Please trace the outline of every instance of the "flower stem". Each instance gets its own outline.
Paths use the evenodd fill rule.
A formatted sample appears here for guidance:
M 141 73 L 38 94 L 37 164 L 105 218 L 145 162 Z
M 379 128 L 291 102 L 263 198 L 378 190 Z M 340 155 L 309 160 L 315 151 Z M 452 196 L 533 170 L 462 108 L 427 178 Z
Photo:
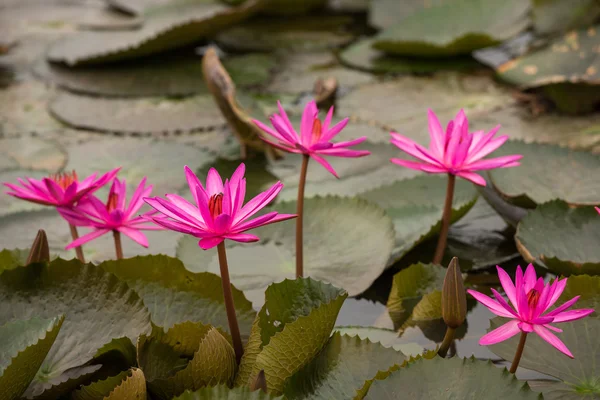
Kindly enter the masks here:
M 300 278 L 303 277 L 303 213 L 304 195 L 309 155 L 304 154 L 302 164 L 298 189 L 297 208 L 296 231 L 296 278 Z
M 446 357 L 446 355 L 451 345 L 454 341 L 455 335 L 455 329 L 448 326 L 442 343 L 441 344 L 439 349 L 438 350 L 438 355 L 441 357 Z
M 123 253 L 120 232 L 116 230 L 113 230 L 114 242 L 115 244 L 116 256 L 118 260 L 123 259 Z
M 516 371 L 518 367 L 520 360 L 522 356 L 526 341 L 527 335 L 527 333 L 522 331 L 521 334 L 519 343 L 511 366 L 509 372 L 514 374 Z
M 442 217 L 440 233 L 433 261 L 434 264 L 441 264 L 444 254 L 446 246 L 452 211 L 452 206 L 454 191 L 456 176 L 448 173 L 448 181 L 445 202 Z
M 83 247 L 79 246 L 75 248 L 77 258 L 83 263 L 85 263 L 85 259 L 83 253 L 82 248 Z M 73 240 L 77 240 L 79 238 L 77 229 L 75 225 L 71 224 L 69 224 L 69 226 L 71 234 Z
M 240 333 L 237 318 L 235 311 L 235 307 L 232 293 L 225 246 L 223 241 L 217 246 L 220 268 L 221 280 L 227 316 L 237 362 L 240 363 L 243 353 L 243 347 Z

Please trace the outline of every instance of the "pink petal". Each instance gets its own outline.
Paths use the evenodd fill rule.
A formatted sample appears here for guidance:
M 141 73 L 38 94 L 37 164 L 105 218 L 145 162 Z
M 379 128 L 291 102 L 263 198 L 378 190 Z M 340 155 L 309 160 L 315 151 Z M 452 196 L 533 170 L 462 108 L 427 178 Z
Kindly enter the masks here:
M 231 216 L 227 214 L 222 214 L 218 216 L 214 219 L 214 223 L 213 228 L 215 232 L 219 234 L 223 234 L 229 231 L 231 224 Z
M 432 155 L 438 159 L 442 159 L 444 152 L 445 142 L 445 135 L 439 120 L 434 112 L 430 109 L 428 109 L 428 118 L 429 134 L 431 139 L 430 144 L 430 150 Z
M 261 137 L 261 140 L 275 148 L 282 150 L 289 153 L 301 153 L 303 152 L 296 148 L 287 147 L 289 146 L 286 144 L 278 144 L 268 140 L 265 138 Z
M 356 139 L 349 141 L 345 141 L 334 143 L 332 148 L 335 149 L 339 148 L 343 148 L 355 146 L 364 142 L 367 140 L 367 136 L 363 136 Z
M 339 148 L 333 148 L 335 149 L 330 149 L 318 151 L 318 154 L 329 156 L 341 157 L 348 158 L 355 158 L 362 157 L 372 154 L 368 151 L 364 150 L 350 150 Z
M 466 291 L 474 297 L 474 298 L 485 306 L 492 312 L 498 316 L 510 318 L 514 318 L 514 315 L 508 311 L 498 303 L 486 295 L 470 289 Z
M 62 207 L 57 207 L 57 210 L 62 217 L 69 223 L 73 225 L 82 227 L 89 226 L 87 227 L 94 226 L 94 221 L 91 220 L 84 215 L 79 213 L 74 210 L 69 209 Z
M 311 145 L 309 150 L 312 152 L 313 151 L 320 151 L 329 149 L 333 148 L 333 144 L 329 142 L 318 142 Z
M 232 231 L 237 232 L 241 232 L 255 228 L 264 224 L 268 221 L 272 219 L 278 214 L 275 210 L 266 214 L 256 218 L 241 223 L 232 227 Z
M 565 288 L 567 283 L 567 279 L 561 279 L 563 280 L 558 280 L 556 283 L 555 289 L 552 295 L 548 301 L 548 305 L 546 309 L 555 303 L 559 298 L 562 294 Z
M 267 205 L 276 197 L 283 188 L 283 184 L 280 183 L 282 182 L 278 182 L 266 191 L 261 193 L 250 200 L 247 204 L 243 206 L 235 216 L 232 225 L 236 225 L 240 222 L 244 220 L 248 217 L 254 214 Z
M 223 192 L 223 182 L 221 177 L 218 172 L 215 168 L 210 168 L 207 178 L 206 189 L 209 196 L 212 196 Z
M 195 220 L 195 222 L 199 224 L 204 222 L 201 214 L 198 208 L 189 203 L 186 199 L 176 194 L 166 194 L 165 196 L 173 205 L 177 207 L 186 213 Z
M 291 123 L 280 116 L 281 115 L 274 114 L 270 119 L 271 123 L 275 129 L 277 136 L 274 136 L 283 143 L 287 143 L 293 146 L 295 144 L 299 142 L 298 136 L 296 132 L 293 128 L 290 131 L 289 127 Z
M 213 237 L 209 238 L 203 238 L 199 241 L 199 245 L 203 250 L 207 250 L 217 246 L 218 245 L 224 241 L 224 237 Z
M 592 309 L 576 309 L 574 310 L 566 311 L 558 313 L 559 314 L 554 314 L 554 318 L 552 322 L 556 323 L 572 321 L 580 319 L 585 317 L 593 313 L 595 311 Z
M 533 324 L 523 321 L 520 321 L 518 324 L 519 329 L 523 331 L 524 332 L 529 333 L 533 332 Z
M 535 269 L 531 263 L 530 263 L 527 268 L 525 272 L 523 282 L 524 290 L 525 294 L 528 294 L 535 286 L 537 280 L 537 276 L 535 270 Z
M 278 140 L 285 141 L 283 140 L 287 141 L 287 139 L 283 137 L 280 133 L 275 130 L 272 129 L 258 120 L 252 120 L 253 123 L 260 129 L 271 136 L 277 139 Z M 261 137 L 264 141 L 264 139 L 261 134 Z
M 486 186 L 486 182 L 485 179 L 478 174 L 471 172 L 462 171 L 456 174 L 456 176 L 458 176 L 462 178 L 472 182 L 480 186 Z
M 323 142 L 324 141 L 330 141 L 346 127 L 349 121 L 349 118 L 344 118 L 343 120 L 339 122 L 334 126 L 326 131 L 324 130 L 322 135 L 319 140 L 319 141 Z
M 127 209 L 126 214 L 128 218 L 137 212 L 141 208 L 144 203 L 143 198 L 148 197 L 151 193 L 152 189 L 152 185 L 146 188 L 146 176 L 140 182 L 133 195 L 130 201 L 129 205 Z
M 535 332 L 543 339 L 550 344 L 563 353 L 571 358 L 574 358 L 572 354 L 563 342 L 557 337 L 553 334 L 547 329 L 540 325 L 534 325 L 533 328 Z
M 390 159 L 391 162 L 397 165 L 404 167 L 429 173 L 447 173 L 448 169 L 428 164 L 407 160 L 393 158 L 395 159 Z
M 241 181 L 244 177 L 246 168 L 244 163 L 240 163 L 240 164 L 236 169 L 232 175 L 230 182 L 231 187 L 234 193 Z
M 64 193 L 61 187 L 56 183 L 52 180 L 48 178 L 44 178 L 43 181 L 46 186 L 47 190 L 47 191 L 57 202 L 61 203 L 63 199 L 63 193 Z
M 545 315 L 549 316 L 552 316 L 557 314 L 569 308 L 576 303 L 580 297 L 581 296 L 575 296 L 575 297 L 567 301 L 555 309 Z
M 229 234 L 225 237 L 228 239 L 239 242 L 254 242 L 259 241 L 259 237 L 256 236 L 251 234 L 239 233 L 235 233 L 237 234 Z
M 512 320 L 497 328 L 483 336 L 479 341 L 479 345 L 490 345 L 498 343 L 511 338 L 520 332 L 520 329 L 518 328 L 519 320 Z
M 277 101 L 277 105 L 278 107 L 279 113 L 290 133 L 293 133 L 297 138 L 297 135 L 293 127 L 287 114 L 280 101 Z
M 314 101 L 309 101 L 305 107 L 302 115 L 300 131 L 301 135 L 301 142 L 305 147 L 309 147 L 311 143 L 312 131 L 313 125 L 315 120 L 318 116 L 318 110 Z
M 173 221 L 166 218 L 148 217 L 145 218 L 167 229 L 186 234 L 189 234 L 197 237 L 201 237 L 207 235 L 209 236 L 213 234 L 209 233 L 194 226 L 191 226 L 185 223 L 177 221 Z
M 501 268 L 502 267 L 497 266 L 498 277 L 503 288 L 512 305 L 515 307 L 517 306 L 516 295 L 515 287 L 511 279 L 506 271 Z
M 198 178 L 188 166 L 186 166 L 188 165 L 184 166 L 184 171 L 189 188 L 192 195 L 197 205 L 199 205 L 196 187 L 198 186 L 203 188 L 202 184 Z
M 145 235 L 139 231 L 135 229 L 123 226 L 116 229 L 133 240 L 144 247 L 148 248 L 148 241 Z
M 337 178 L 339 178 L 339 177 L 336 172 L 330 164 L 322 157 L 321 157 L 314 153 L 312 153 L 311 156 L 313 159 L 319 163 L 327 170 L 333 175 Z
M 65 247 L 66 250 L 72 249 L 78 247 L 99 237 L 111 231 L 110 229 L 97 229 L 75 240 Z
M 334 106 L 331 106 L 329 109 L 325 119 L 323 122 L 322 126 L 323 132 L 327 132 L 329 130 L 329 126 L 332 120 L 333 115 L 334 111 Z
M 476 137 L 481 139 L 479 139 L 476 144 L 472 144 L 469 150 L 469 156 L 467 161 L 470 163 L 479 160 L 484 157 L 491 153 L 504 144 L 508 138 L 508 136 L 501 136 L 495 139 L 492 138 L 497 132 L 500 128 L 500 124 L 487 133 L 487 134 Z
M 511 155 L 494 158 L 481 160 L 468 164 L 468 169 L 475 171 L 506 167 L 509 164 L 511 164 L 521 159 L 523 155 Z
M 513 310 L 499 293 L 493 288 L 491 288 L 492 294 L 493 292 L 494 297 L 498 303 L 499 304 L 514 317 L 518 317 L 518 314 Z
M 401 150 L 413 157 L 417 159 L 436 166 L 440 167 L 444 167 L 441 161 L 437 159 L 432 155 L 428 151 L 418 144 L 410 139 L 396 133 L 391 132 L 392 139 L 389 141 Z

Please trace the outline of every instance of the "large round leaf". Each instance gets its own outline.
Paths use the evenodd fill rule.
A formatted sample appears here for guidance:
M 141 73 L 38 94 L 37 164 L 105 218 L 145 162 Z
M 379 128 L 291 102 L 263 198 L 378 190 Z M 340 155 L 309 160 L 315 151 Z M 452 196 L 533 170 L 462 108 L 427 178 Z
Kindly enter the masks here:
M 0 170 L 9 169 L 24 169 L 47 172 L 45 171 L 55 172 L 63 168 L 67 161 L 67 156 L 65 151 L 56 141 L 48 140 L 33 136 L 22 136 L 17 138 L 8 138 L 0 139 L 0 152 L 2 159 L 0 162 Z
M 29 387 L 27 394 L 31 396 L 42 394 L 46 390 L 69 379 L 74 370 L 93 360 L 97 350 L 115 338 L 127 337 L 133 341 L 137 340 L 137 335 L 150 331 L 150 316 L 140 297 L 123 282 L 119 281 L 115 276 L 91 264 L 83 265 L 76 260 L 68 261 L 58 259 L 47 265 L 36 264 L 5 271 L 0 276 L 0 302 L 4 305 L 0 312 L 0 324 L 23 318 L 40 317 L 47 318 L 61 312 L 67 316 L 58 335 L 36 378 Z
M 489 175 L 494 186 L 505 198 L 517 205 L 533 208 L 538 204 L 557 199 L 563 200 L 573 205 L 593 205 L 600 204 L 600 185 L 595 177 L 600 174 L 600 157 L 587 152 L 572 150 L 554 145 L 533 143 L 528 144 L 518 141 L 511 141 L 504 144 L 494 155 L 523 154 L 520 167 L 490 170 Z
M 188 321 L 208 324 L 225 330 L 229 329 L 223 297 L 221 280 L 219 276 L 208 272 L 195 273 L 187 271 L 179 260 L 161 255 L 154 255 L 113 261 L 107 261 L 99 265 L 105 270 L 113 273 L 137 292 L 147 306 L 153 322 L 164 329 L 169 329 L 174 325 Z M 242 292 L 233 287 L 233 296 L 238 320 L 243 337 L 247 337 L 256 314 L 251 305 Z
M 405 0 L 401 1 L 391 0 L 371 0 L 369 10 L 369 24 L 375 27 L 382 29 L 390 27 L 398 23 L 407 17 L 423 9 L 438 5 L 449 1 L 447 0 L 430 0 L 426 1 L 420 0 Z
M 385 52 L 402 55 L 415 56 L 453 56 L 459 54 L 468 54 L 474 50 L 492 45 L 509 38 L 526 29 L 529 23 L 529 4 L 520 0 L 507 0 L 499 2 L 484 0 L 454 0 L 428 8 L 423 9 L 405 18 L 399 23 L 385 30 L 375 38 L 374 47 Z
M 593 207 L 571 208 L 564 202 L 553 201 L 541 205 L 536 209 L 530 212 L 519 224 L 515 238 L 520 252 L 528 262 L 535 262 L 546 267 L 556 273 L 565 274 L 600 274 L 600 252 L 597 245 L 600 240 L 600 217 Z
M 326 5 L 327 0 L 305 0 L 301 1 L 293 0 L 274 0 L 269 2 L 267 7 L 261 12 L 265 14 L 278 15 L 295 15 L 304 14 L 312 10 L 318 9 Z M 240 1 L 238 0 L 225 0 L 228 1 Z
M 419 243 L 439 232 L 443 208 L 446 194 L 447 176 L 424 175 L 401 181 L 362 193 L 359 196 L 382 207 L 393 220 L 396 234 L 396 240 L 390 263 L 399 259 Z M 451 221 L 455 222 L 465 215 L 475 203 L 478 194 L 471 183 L 460 178 L 456 184 L 454 195 Z
M 2 340 L 0 344 L 0 389 L 0 400 L 10 400 L 18 398 L 23 394 L 35 376 L 47 355 L 57 336 L 64 320 L 64 316 L 48 319 L 32 318 L 28 320 L 16 320 L 0 326 L 0 336 Z
M 566 287 L 558 301 L 559 305 L 571 299 L 576 296 L 580 296 L 576 306 L 578 308 L 591 308 L 598 311 L 591 315 L 597 316 L 600 309 L 600 276 L 578 275 L 569 277 Z
M 268 394 L 260 390 L 252 391 L 247 387 L 235 387 L 230 389 L 227 385 L 220 385 L 219 386 L 207 387 L 193 392 L 187 391 L 180 396 L 173 399 L 174 400 L 266 400 L 283 399 L 283 396 L 275 397 Z
M 88 385 L 83 386 L 71 393 L 72 400 L 146 400 L 146 381 L 142 370 L 137 368 L 132 368 L 105 379 L 96 381 Z
M 600 15 L 600 5 L 594 0 L 532 0 L 532 17 L 534 30 L 542 35 L 545 35 L 574 29 L 592 24 Z
M 338 332 L 344 336 L 357 337 L 363 341 L 367 340 L 373 343 L 378 343 L 387 348 L 393 348 L 393 349 L 401 352 L 407 356 L 416 356 L 422 354 L 424 350 L 422 346 L 414 342 L 410 342 L 398 334 L 398 332 L 392 329 L 380 328 L 369 326 L 336 326 L 333 333 Z
M 307 199 L 304 204 L 304 275 L 331 283 L 348 291 L 351 296 L 359 294 L 369 287 L 386 267 L 394 242 L 392 222 L 382 209 L 361 199 L 333 197 L 318 197 Z M 228 243 L 228 260 L 232 283 L 246 294 L 255 305 L 262 305 L 264 289 L 271 283 L 294 277 L 295 271 L 295 221 L 291 220 L 255 229 L 254 233 L 260 237 L 262 243 L 241 245 L 236 243 Z M 195 272 L 208 271 L 218 273 L 219 267 L 216 250 L 202 251 L 197 244 L 198 238 L 185 237 L 180 240 L 177 251 L 177 257 L 182 260 L 187 269 Z M 281 213 L 295 213 L 296 202 L 282 202 L 273 207 Z
M 455 357 L 448 359 L 436 357 L 429 359 L 421 358 L 392 373 L 385 380 L 374 380 L 365 399 L 374 399 L 381 400 L 402 398 L 439 400 L 454 399 L 529 399 L 533 400 L 538 399 L 537 394 L 531 391 L 526 383 L 519 381 L 505 369 L 503 370 L 493 365 L 491 361 L 481 361 L 474 358 L 466 359 Z
M 15 249 L 11 250 L 5 249 L 0 252 L 0 273 L 5 270 L 13 269 L 17 267 L 25 265 L 28 258 L 29 253 L 29 249 Z

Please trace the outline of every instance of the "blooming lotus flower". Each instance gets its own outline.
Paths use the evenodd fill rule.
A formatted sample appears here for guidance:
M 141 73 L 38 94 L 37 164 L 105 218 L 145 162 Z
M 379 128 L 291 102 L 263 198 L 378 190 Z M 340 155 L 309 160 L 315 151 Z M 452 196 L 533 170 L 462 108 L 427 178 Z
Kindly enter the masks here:
M 283 187 L 280 182 L 243 205 L 246 191 L 245 166 L 242 162 L 233 174 L 230 180 L 223 181 L 218 172 L 213 167 L 209 170 L 205 187 L 198 178 L 187 166 L 184 168 L 189 187 L 196 204 L 193 205 L 183 198 L 175 194 L 165 194 L 166 199 L 158 197 L 143 199 L 153 208 L 164 215 L 144 217 L 168 229 L 187 234 L 200 238 L 199 246 L 205 250 L 215 247 L 227 239 L 242 242 L 254 242 L 260 240 L 257 236 L 244 233 L 249 230 L 261 226 L 293 218 L 296 215 L 282 214 L 273 211 L 251 220 L 247 220 L 262 209 L 276 197 Z
M 69 249 L 80 246 L 105 234 L 114 231 L 122 233 L 144 247 L 148 247 L 148 242 L 146 237 L 140 230 L 160 230 L 165 229 L 148 222 L 145 218 L 155 213 L 155 211 L 146 212 L 140 216 L 136 214 L 144 203 L 143 198 L 151 193 L 152 185 L 146 186 L 146 178 L 144 177 L 135 191 L 128 205 L 126 203 L 126 181 L 115 178 L 109 192 L 108 200 L 105 204 L 94 195 L 88 196 L 73 209 L 63 208 L 58 208 L 59 213 L 70 223 L 76 226 L 92 227 L 93 231 L 71 242 L 65 249 Z
M 371 154 L 365 150 L 351 150 L 347 148 L 363 143 L 367 138 L 363 136 L 355 140 L 335 143 L 330 142 L 348 124 L 348 117 L 341 121 L 334 126 L 330 128 L 334 107 L 330 108 L 328 113 L 323 123 L 318 117 L 318 111 L 315 101 L 310 101 L 305 107 L 301 120 L 300 135 L 296 132 L 280 102 L 278 102 L 279 114 L 275 113 L 270 119 L 274 130 L 257 120 L 252 120 L 259 128 L 274 138 L 276 142 L 261 138 L 274 147 L 288 152 L 308 155 L 325 167 L 329 172 L 338 177 L 337 173 L 323 156 L 346 157 L 361 157 Z
M 595 207 L 596 211 L 600 214 L 600 207 Z
M 469 133 L 468 128 L 468 120 L 463 110 L 458 113 L 454 120 L 450 121 L 444 131 L 436 115 L 432 110 L 428 110 L 429 128 L 431 141 L 428 149 L 411 140 L 395 132 L 391 132 L 391 142 L 400 149 L 420 161 L 414 161 L 398 159 L 391 159 L 392 162 L 398 165 L 430 173 L 445 173 L 461 177 L 481 186 L 485 186 L 485 179 L 473 171 L 519 166 L 522 155 L 511 155 L 488 159 L 482 159 L 507 141 L 508 136 L 494 137 L 501 126 L 496 127 L 487 133 L 480 131 Z
M 537 278 L 533 265 L 529 264 L 524 275 L 519 265 L 514 284 L 507 273 L 502 268 L 497 267 L 501 284 L 512 306 L 512 308 L 496 290 L 491 289 L 495 300 L 483 294 L 473 290 L 468 290 L 469 293 L 496 315 L 512 319 L 510 321 L 483 336 L 479 341 L 479 345 L 491 345 L 508 339 L 520 332 L 530 333 L 534 332 L 547 342 L 563 353 L 572 358 L 574 357 L 569 350 L 560 339 L 550 331 L 562 332 L 562 330 L 550 324 L 571 321 L 581 319 L 593 313 L 594 309 L 578 309 L 566 311 L 581 297 L 577 296 L 549 312 L 550 307 L 556 302 L 566 287 L 567 279 L 556 279 L 552 284 L 545 284 L 542 277 Z

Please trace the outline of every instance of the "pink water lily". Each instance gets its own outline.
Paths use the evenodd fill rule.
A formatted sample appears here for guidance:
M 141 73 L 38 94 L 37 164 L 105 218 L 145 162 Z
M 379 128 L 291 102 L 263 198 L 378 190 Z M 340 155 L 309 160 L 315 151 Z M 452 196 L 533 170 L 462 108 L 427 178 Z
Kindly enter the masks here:
M 349 141 L 334 143 L 330 141 L 345 128 L 348 122 L 347 117 L 332 127 L 330 127 L 333 115 L 334 107 L 330 108 L 323 123 L 318 117 L 318 110 L 315 101 L 310 101 L 304 109 L 300 126 L 300 135 L 296 132 L 280 102 L 278 102 L 279 114 L 275 113 L 270 119 L 273 129 L 257 120 L 253 121 L 259 128 L 275 139 L 275 141 L 264 140 L 272 146 L 287 152 L 302 154 L 309 156 L 319 163 L 335 176 L 338 177 L 337 173 L 323 156 L 344 157 L 361 157 L 369 155 L 370 151 L 362 150 L 352 150 L 347 148 L 360 144 L 366 140 L 365 136 Z
M 94 192 L 112 180 L 121 168 L 119 167 L 97 178 L 97 172 L 91 175 L 82 181 L 79 181 L 75 171 L 56 174 L 51 175 L 40 180 L 31 178 L 17 179 L 21 186 L 10 183 L 4 183 L 5 186 L 12 190 L 6 193 L 21 199 L 40 204 L 61 207 L 72 207 L 85 196 Z
M 595 207 L 595 209 L 600 215 L 600 207 Z
M 514 284 L 507 273 L 501 268 L 497 266 L 500 282 L 512 306 L 495 290 L 491 289 L 495 299 L 473 290 L 468 290 L 469 293 L 496 315 L 512 320 L 483 336 L 479 341 L 480 345 L 490 345 L 504 341 L 521 332 L 528 333 L 534 332 L 547 342 L 563 353 L 572 358 L 572 354 L 562 341 L 550 331 L 562 332 L 562 330 L 550 324 L 573 321 L 583 318 L 593 313 L 594 309 L 580 309 L 568 310 L 581 296 L 576 296 L 556 308 L 549 310 L 557 301 L 566 287 L 567 279 L 557 279 L 549 284 L 545 284 L 543 278 L 537 278 L 533 265 L 529 264 L 524 275 L 520 266 L 516 270 L 516 278 Z
M 284 186 L 279 182 L 243 205 L 246 191 L 245 166 L 243 162 L 235 171 L 230 180 L 223 181 L 218 172 L 213 167 L 209 170 L 205 187 L 195 174 L 186 166 L 184 170 L 190 190 L 196 204 L 192 204 L 177 194 L 165 194 L 166 199 L 158 197 L 144 199 L 149 205 L 163 215 L 157 216 L 144 217 L 168 229 L 187 234 L 200 238 L 199 246 L 205 250 L 215 247 L 226 239 L 242 242 L 254 242 L 260 239 L 255 235 L 244 233 L 249 230 L 261 226 L 293 218 L 296 215 L 282 214 L 272 211 L 254 219 L 247 220 L 272 201 Z
M 93 231 L 71 242 L 65 249 L 70 249 L 84 244 L 110 232 L 119 232 L 127 236 L 144 247 L 148 247 L 148 240 L 141 230 L 163 230 L 164 228 L 148 222 L 145 218 L 155 213 L 153 210 L 140 215 L 136 215 L 144 203 L 143 198 L 151 194 L 152 185 L 146 186 L 146 178 L 144 177 L 139 184 L 128 204 L 126 197 L 126 181 L 115 178 L 109 192 L 107 203 L 104 203 L 94 195 L 88 196 L 73 209 L 63 208 L 57 208 L 61 215 L 70 223 L 76 226 L 91 227 Z
M 480 131 L 469 133 L 468 119 L 462 109 L 454 119 L 450 121 L 444 131 L 436 115 L 432 110 L 428 110 L 429 130 L 431 140 L 429 150 L 410 139 L 395 132 L 391 133 L 391 142 L 400 149 L 420 161 L 414 161 L 399 159 L 390 159 L 394 164 L 429 173 L 445 173 L 461 177 L 481 186 L 486 186 L 485 179 L 473 171 L 475 171 L 518 166 L 522 155 L 510 155 L 487 159 L 482 159 L 499 148 L 507 140 L 508 136 L 494 137 L 501 126 L 497 126 L 488 132 Z

